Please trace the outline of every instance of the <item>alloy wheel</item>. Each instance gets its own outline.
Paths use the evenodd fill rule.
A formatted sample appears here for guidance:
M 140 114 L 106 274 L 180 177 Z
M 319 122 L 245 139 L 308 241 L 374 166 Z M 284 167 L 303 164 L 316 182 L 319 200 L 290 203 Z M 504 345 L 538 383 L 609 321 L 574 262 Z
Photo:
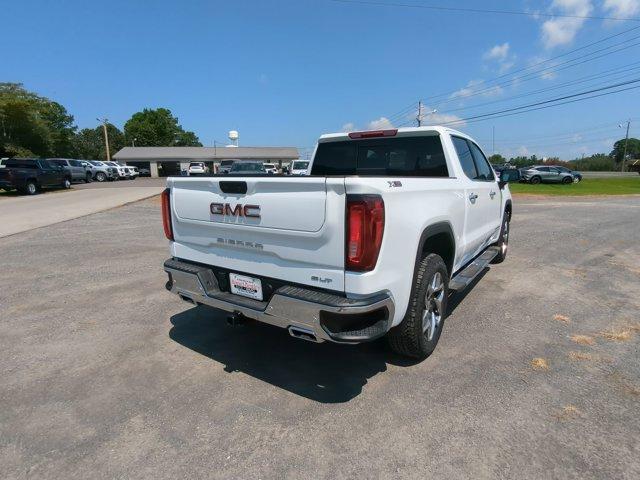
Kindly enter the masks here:
M 425 307 L 422 314 L 422 326 L 423 332 L 428 341 L 432 340 L 442 321 L 442 307 L 445 296 L 445 291 L 443 278 L 440 272 L 436 272 L 430 282 L 425 295 Z
M 508 219 L 505 218 L 503 228 L 502 238 L 501 245 L 501 250 L 503 255 L 505 254 L 508 248 L 509 232 L 509 223 Z

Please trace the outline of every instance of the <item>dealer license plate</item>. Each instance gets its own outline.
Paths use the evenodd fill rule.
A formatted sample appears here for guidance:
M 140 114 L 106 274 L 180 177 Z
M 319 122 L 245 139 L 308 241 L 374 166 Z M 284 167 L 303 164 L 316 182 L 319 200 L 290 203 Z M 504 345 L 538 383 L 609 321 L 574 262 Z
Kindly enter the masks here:
M 230 273 L 229 276 L 231 293 L 262 301 L 263 299 L 263 295 L 261 281 L 260 279 L 233 273 Z

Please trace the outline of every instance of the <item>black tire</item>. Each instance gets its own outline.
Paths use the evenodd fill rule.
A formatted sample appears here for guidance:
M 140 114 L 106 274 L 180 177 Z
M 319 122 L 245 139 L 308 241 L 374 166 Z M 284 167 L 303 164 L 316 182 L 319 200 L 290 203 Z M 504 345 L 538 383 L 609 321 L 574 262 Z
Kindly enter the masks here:
M 541 183 L 541 177 L 537 176 L 534 176 L 530 179 L 530 183 L 536 185 Z
M 62 187 L 62 188 L 66 189 L 70 189 L 71 187 L 71 180 L 70 178 L 66 178 L 63 180 Z
M 420 261 L 415 276 L 409 305 L 405 316 L 401 323 L 389 332 L 388 339 L 391 348 L 396 352 L 402 355 L 422 360 L 430 355 L 434 350 L 440 337 L 446 315 L 448 286 L 449 280 L 447 268 L 441 257 L 435 254 L 429 254 Z M 435 294 L 427 306 L 426 301 L 431 291 Z M 434 285 L 439 281 L 442 288 L 435 291 Z M 439 321 L 434 319 L 433 313 L 438 312 Z M 428 331 L 424 325 L 428 325 Z
M 499 248 L 499 252 L 497 256 L 493 259 L 491 263 L 495 264 L 502 263 L 506 258 L 508 251 L 508 243 L 510 231 L 510 215 L 508 211 L 505 211 L 503 217 L 499 240 L 493 245 Z
M 96 180 L 99 182 L 103 182 L 108 179 L 107 178 L 106 174 L 103 172 L 97 172 L 96 175 Z
M 568 176 L 562 179 L 562 183 L 565 184 L 569 184 L 573 183 L 573 178 Z
M 32 180 L 28 180 L 25 185 L 21 192 L 28 195 L 33 195 L 37 194 L 38 190 L 38 187 L 36 182 Z
M 85 183 L 91 183 L 92 181 L 92 176 L 90 172 L 87 172 L 85 178 Z

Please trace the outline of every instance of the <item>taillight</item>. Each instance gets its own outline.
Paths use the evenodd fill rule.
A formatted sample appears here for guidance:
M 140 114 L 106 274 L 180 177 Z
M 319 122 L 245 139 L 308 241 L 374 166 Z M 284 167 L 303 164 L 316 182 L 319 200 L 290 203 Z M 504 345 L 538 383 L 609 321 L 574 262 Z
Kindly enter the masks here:
M 382 242 L 384 227 L 384 203 L 381 197 L 377 195 L 347 195 L 347 203 L 345 269 L 355 271 L 369 271 L 375 268 Z
M 161 195 L 162 211 L 162 216 L 164 232 L 167 239 L 173 241 L 174 239 L 172 227 L 171 211 L 170 198 L 170 189 L 168 188 L 163 191 Z

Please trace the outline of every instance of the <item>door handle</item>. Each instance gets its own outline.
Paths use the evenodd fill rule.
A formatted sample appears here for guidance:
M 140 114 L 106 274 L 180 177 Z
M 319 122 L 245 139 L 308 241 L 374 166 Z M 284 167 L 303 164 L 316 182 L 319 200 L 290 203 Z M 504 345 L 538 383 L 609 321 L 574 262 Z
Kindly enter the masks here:
M 491 198 L 492 200 L 495 197 L 496 193 L 495 191 L 491 191 L 489 194 L 489 195 Z
M 477 200 L 478 196 L 477 194 L 473 193 L 472 192 L 469 196 L 469 200 L 470 200 L 472 204 Z

